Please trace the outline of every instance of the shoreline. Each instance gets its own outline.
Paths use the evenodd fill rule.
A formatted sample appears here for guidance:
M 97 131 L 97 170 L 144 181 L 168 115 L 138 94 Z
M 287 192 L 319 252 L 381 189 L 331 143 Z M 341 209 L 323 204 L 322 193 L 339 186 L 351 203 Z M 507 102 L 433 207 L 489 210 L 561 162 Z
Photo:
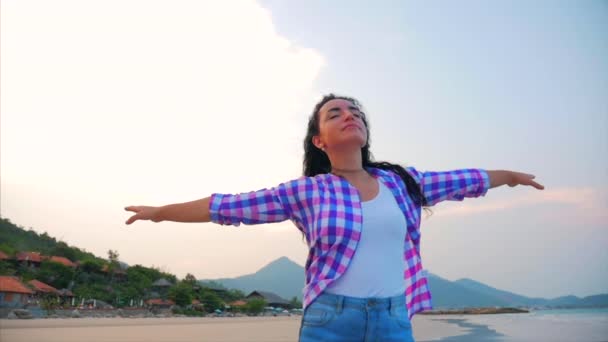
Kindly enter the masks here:
M 122 341 L 135 342 L 175 341 L 190 342 L 201 341 L 234 342 L 248 341 L 259 342 L 297 342 L 301 316 L 248 316 L 246 317 L 175 317 L 159 318 L 155 317 L 145 318 L 82 318 L 78 319 L 60 318 L 36 319 L 0 319 L 0 340 L 14 342 L 38 341 L 43 342 L 73 342 L 86 340 L 92 342 Z M 450 322 L 445 322 L 428 316 L 424 317 L 414 316 L 412 326 L 416 341 L 435 341 L 443 338 L 467 334 L 466 329 Z
M 204 341 L 231 342 L 251 341 L 256 342 L 284 342 L 297 341 L 302 316 L 288 316 L 198 317 L 88 317 L 75 319 L 70 318 L 20 319 L 0 319 L 0 341 L 15 342 L 37 341 L 44 342 L 74 342 L 78 341 L 103 342 L 114 341 L 137 342 L 175 341 L 186 342 Z M 417 342 L 512 341 L 568 341 L 591 342 L 604 341 L 608 335 L 608 312 L 590 316 L 583 314 L 538 314 L 533 312 L 528 314 L 424 315 L 415 315 L 412 320 L 413 334 Z

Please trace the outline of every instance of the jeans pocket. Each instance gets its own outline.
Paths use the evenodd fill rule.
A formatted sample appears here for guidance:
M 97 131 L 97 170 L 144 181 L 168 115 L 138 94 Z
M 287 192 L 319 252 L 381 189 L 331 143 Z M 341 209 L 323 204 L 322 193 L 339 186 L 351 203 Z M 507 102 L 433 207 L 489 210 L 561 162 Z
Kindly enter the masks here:
M 392 316 L 394 320 L 396 320 L 399 325 L 400 326 L 407 329 L 411 329 L 412 327 L 411 321 L 410 321 L 407 308 L 403 305 L 398 306 L 391 311 L 395 313 Z
M 321 326 L 327 324 L 334 316 L 334 312 L 329 309 L 321 307 L 309 307 L 305 312 L 302 318 L 302 324 L 309 326 Z

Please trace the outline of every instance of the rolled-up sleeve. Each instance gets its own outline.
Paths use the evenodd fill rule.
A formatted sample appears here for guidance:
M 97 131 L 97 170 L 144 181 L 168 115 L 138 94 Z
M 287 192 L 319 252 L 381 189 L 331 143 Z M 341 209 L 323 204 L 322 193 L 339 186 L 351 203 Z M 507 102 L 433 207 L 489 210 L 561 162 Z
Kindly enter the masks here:
M 298 190 L 305 178 L 301 178 L 286 183 L 282 183 L 275 187 L 269 189 L 265 188 L 260 190 L 236 194 L 225 194 L 215 193 L 211 195 L 211 199 L 209 205 L 210 218 L 211 222 L 223 225 L 229 225 L 238 226 L 242 223 L 248 225 L 281 222 L 287 220 L 293 220 L 299 216 L 297 211 L 302 204 L 298 195 Z
M 490 186 L 489 176 L 486 170 L 476 168 L 437 172 L 435 171 L 429 171 L 421 172 L 409 166 L 406 170 L 413 176 L 420 186 L 429 206 L 434 205 L 444 200 L 461 201 L 465 198 L 471 198 L 485 196 Z

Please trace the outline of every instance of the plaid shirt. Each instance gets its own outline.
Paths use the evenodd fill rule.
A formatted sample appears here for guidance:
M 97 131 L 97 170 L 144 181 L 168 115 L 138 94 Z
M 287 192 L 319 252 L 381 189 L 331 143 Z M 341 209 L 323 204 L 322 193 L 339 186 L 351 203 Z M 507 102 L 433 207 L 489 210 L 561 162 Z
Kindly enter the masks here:
M 307 307 L 329 285 L 345 272 L 356 250 L 362 227 L 362 208 L 358 190 L 343 177 L 332 174 L 320 174 L 313 177 L 303 177 L 280 184 L 273 188 L 238 194 L 212 194 L 209 206 L 211 221 L 218 224 L 238 226 L 242 223 L 248 225 L 290 220 L 305 234 L 309 248 L 309 252 L 305 267 L 305 285 L 303 291 L 303 308 Z M 390 171 L 370 167 L 366 170 L 390 189 L 406 219 L 407 233 L 404 242 L 404 258 L 406 265 L 404 272 L 406 306 L 410 317 L 421 311 L 432 309 L 431 296 L 425 272 L 422 266 L 420 252 L 420 227 L 421 207 L 413 203 L 402 180 L 397 174 Z M 489 177 L 486 171 L 481 169 L 468 169 L 440 172 L 422 172 L 407 166 L 407 171 L 421 187 L 429 207 L 444 200 L 462 201 L 466 197 L 477 197 L 485 195 L 490 186 Z

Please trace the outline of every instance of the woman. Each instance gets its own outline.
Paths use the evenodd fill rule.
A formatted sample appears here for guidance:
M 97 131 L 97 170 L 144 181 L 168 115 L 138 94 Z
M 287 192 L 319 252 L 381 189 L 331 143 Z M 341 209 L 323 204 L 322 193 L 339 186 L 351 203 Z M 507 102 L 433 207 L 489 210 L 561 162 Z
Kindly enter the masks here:
M 237 194 L 214 194 L 201 200 L 159 207 L 131 206 L 124 209 L 137 213 L 125 223 L 130 224 L 137 220 L 192 222 L 212 222 L 224 225 L 256 224 L 291 220 L 304 236 L 310 249 L 305 267 L 304 310 L 299 335 L 301 341 L 413 341 L 411 317 L 418 312 L 432 308 L 430 292 L 420 259 L 420 210 L 444 200 L 462 200 L 466 197 L 484 196 L 488 189 L 504 185 L 529 185 L 542 190 L 543 186 L 533 181 L 534 175 L 509 171 L 488 171 L 481 169 L 467 169 L 443 172 L 421 172 L 412 167 L 403 168 L 399 165 L 371 160 L 368 122 L 356 99 L 328 94 L 316 105 L 309 121 L 307 135 L 305 139 L 304 176 L 269 189 Z

